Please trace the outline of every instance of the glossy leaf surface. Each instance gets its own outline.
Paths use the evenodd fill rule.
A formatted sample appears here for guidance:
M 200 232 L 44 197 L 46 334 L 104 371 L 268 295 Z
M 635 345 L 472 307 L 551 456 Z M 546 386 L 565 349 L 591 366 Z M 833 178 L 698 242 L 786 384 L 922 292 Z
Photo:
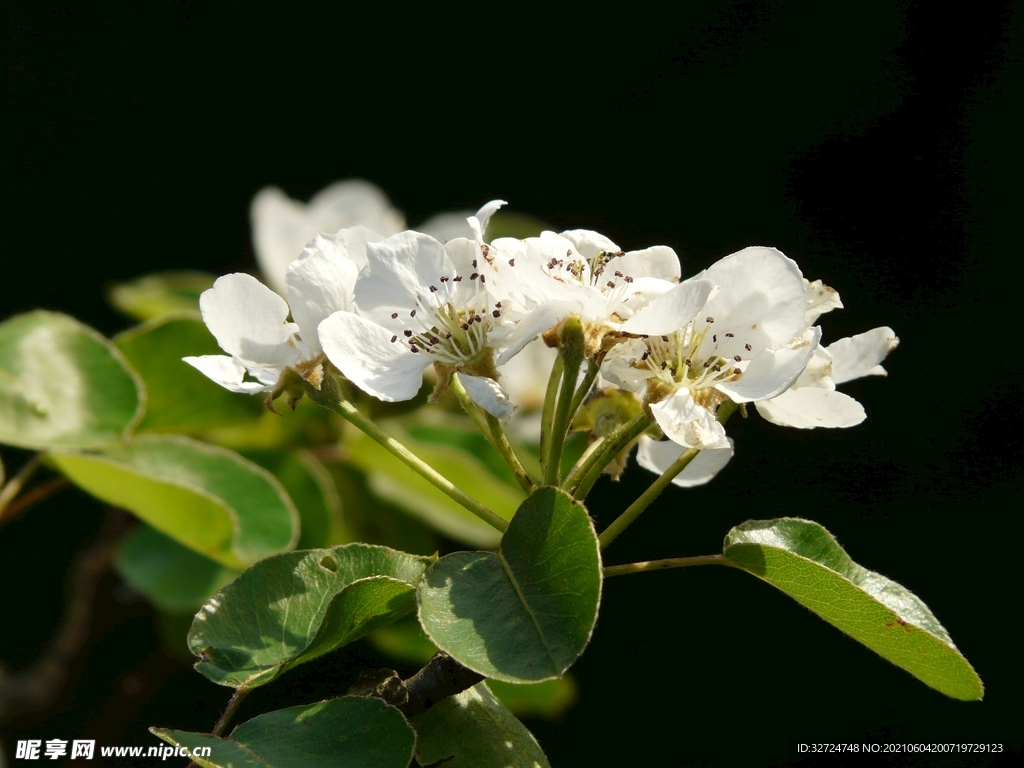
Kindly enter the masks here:
M 241 568 L 271 554 L 292 548 L 298 536 L 298 515 L 280 485 L 268 472 L 230 451 L 181 436 L 139 436 L 129 444 L 94 454 L 54 452 L 47 459 L 74 483 L 101 500 L 131 511 L 155 528 L 188 547 L 231 568 Z
M 978 700 L 984 695 L 982 683 L 971 666 L 956 648 L 945 629 L 921 600 L 896 582 L 856 564 L 828 531 L 815 522 L 790 517 L 765 521 L 749 521 L 733 529 L 725 539 L 724 552 L 727 562 L 758 577 L 779 589 L 834 626 L 935 689 L 951 697 L 966 700 Z
M 412 724 L 417 733 L 416 758 L 421 765 L 441 763 L 452 768 L 476 768 L 486 766 L 499 766 L 503 768 L 550 768 L 544 753 L 530 732 L 489 690 L 486 683 L 481 682 L 457 695 L 445 699 L 426 712 L 412 719 Z
M 518 509 L 496 552 L 459 552 L 443 557 L 428 569 L 418 587 L 419 619 L 430 640 L 465 666 L 489 677 L 510 682 L 533 682 L 560 676 L 579 656 L 589 640 L 597 616 L 602 576 L 596 536 L 585 508 L 558 488 L 544 487 L 533 493 Z
M 152 727 L 151 732 L 170 744 L 194 749 L 210 747 L 210 757 L 192 759 L 205 768 L 407 768 L 412 758 L 415 735 L 407 720 L 397 709 L 376 698 L 349 696 L 306 706 L 296 706 L 263 714 L 237 726 L 228 737 L 216 737 L 205 734 Z
M 141 381 L 112 343 L 92 329 L 65 315 L 42 310 L 13 317 L 0 324 L 0 443 L 33 449 L 66 448 L 93 448 L 123 442 L 142 415 L 145 397 Z
M 189 635 L 189 648 L 200 659 L 195 668 L 214 682 L 233 687 L 254 687 L 271 681 L 284 671 L 333 650 L 411 612 L 415 604 L 415 584 L 431 560 L 382 547 L 362 544 L 350 544 L 329 548 L 286 553 L 260 561 L 211 598 L 197 614 Z

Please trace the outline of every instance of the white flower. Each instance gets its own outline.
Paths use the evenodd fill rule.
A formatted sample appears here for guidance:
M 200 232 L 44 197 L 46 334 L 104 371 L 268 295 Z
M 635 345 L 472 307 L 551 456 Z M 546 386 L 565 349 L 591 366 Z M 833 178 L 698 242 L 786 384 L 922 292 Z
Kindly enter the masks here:
M 254 197 L 250 209 L 253 243 L 258 266 L 267 283 L 282 296 L 286 293 L 286 270 L 299 255 L 307 243 L 318 233 L 334 233 L 341 229 L 361 225 L 385 237 L 403 230 L 405 223 L 403 215 L 392 207 L 385 193 L 371 183 L 360 180 L 348 180 L 334 183 L 319 192 L 306 204 L 290 199 L 277 187 L 265 187 Z
M 588 356 L 597 352 L 607 332 L 614 330 L 637 310 L 678 284 L 680 272 L 679 261 L 674 251 L 664 245 L 627 253 L 601 234 L 586 230 L 574 230 L 557 234 L 547 231 L 536 237 L 520 240 L 501 238 L 492 243 L 488 268 L 517 308 L 529 310 L 523 321 L 531 339 L 537 333 L 556 327 L 570 316 L 576 315 L 583 325 Z M 513 343 L 498 363 L 502 363 L 518 350 Z
M 456 372 L 471 397 L 491 414 L 506 420 L 515 409 L 496 381 L 494 351 L 502 345 L 513 324 L 507 316 L 508 306 L 492 288 L 480 266 L 482 235 L 490 215 L 502 202 L 498 200 L 484 207 L 470 222 L 480 235 L 479 242 L 458 238 L 443 245 L 428 235 L 408 230 L 367 246 L 368 266 L 356 285 L 355 298 L 358 311 L 340 311 L 327 318 L 319 325 L 319 338 L 329 359 L 348 379 L 368 393 L 388 402 L 410 399 L 419 391 L 424 370 L 433 363 L 439 375 L 438 392 L 443 391 Z
M 634 390 L 645 387 L 650 411 L 665 435 L 681 447 L 724 451 L 725 429 L 716 419 L 717 407 L 727 399 L 740 403 L 772 399 L 792 385 L 810 360 L 820 340 L 820 329 L 806 327 L 806 297 L 803 278 L 796 263 L 773 248 L 753 247 L 731 255 L 640 309 L 622 325 L 620 331 L 643 336 L 613 349 L 604 369 L 606 377 Z
M 322 350 L 316 332 L 319 323 L 334 312 L 352 309 L 357 275 L 364 263 L 366 243 L 381 240 L 380 236 L 363 227 L 356 227 L 331 235 L 317 235 L 286 270 L 285 284 L 291 307 L 277 294 L 249 275 L 238 273 L 222 276 L 199 298 L 203 319 L 221 347 L 227 354 L 183 358 L 217 383 L 232 391 L 249 393 L 274 392 L 286 370 L 292 368 L 317 387 L 323 372 L 320 366 Z

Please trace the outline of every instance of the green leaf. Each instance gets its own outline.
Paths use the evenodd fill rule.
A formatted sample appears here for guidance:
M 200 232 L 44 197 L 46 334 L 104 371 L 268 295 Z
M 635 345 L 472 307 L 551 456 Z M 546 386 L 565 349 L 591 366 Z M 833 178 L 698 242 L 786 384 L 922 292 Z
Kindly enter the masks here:
M 42 310 L 12 317 L 0 325 L 0 442 L 30 449 L 68 448 L 92 448 L 122 442 L 143 415 L 145 394 L 142 383 L 114 345 L 94 330 L 65 315 Z
M 435 704 L 430 710 L 413 718 L 412 723 L 417 735 L 416 758 L 422 766 L 443 762 L 444 768 L 475 768 L 487 766 L 500 766 L 504 768 L 551 768 L 545 755 L 533 736 L 525 727 L 491 692 L 485 683 L 481 682 L 471 688 Z
M 191 758 L 199 765 L 209 768 L 407 768 L 413 756 L 415 733 L 401 712 L 377 698 L 349 696 L 307 706 L 297 706 L 265 713 L 239 725 L 225 738 L 196 733 L 151 727 L 152 733 L 170 744 L 191 749 L 210 747 L 210 757 Z
M 169 313 L 185 311 L 197 312 L 199 308 L 199 296 L 205 290 L 211 287 L 215 279 L 214 275 L 197 271 L 169 271 L 143 276 L 128 282 L 114 285 L 109 292 L 108 298 L 113 306 L 128 316 L 144 321 Z
M 189 646 L 199 659 L 195 668 L 217 684 L 239 687 L 252 687 L 270 682 L 284 671 L 340 647 L 412 611 L 415 601 L 415 585 L 431 560 L 377 546 L 350 544 L 331 548 L 286 553 L 260 561 L 211 598 L 197 614 L 189 635 Z
M 376 495 L 396 505 L 451 538 L 476 547 L 496 547 L 500 539 L 500 533 L 452 500 L 415 472 L 396 459 L 385 449 L 363 433 L 355 433 L 346 442 L 350 462 L 366 472 L 370 487 Z M 522 492 L 497 478 L 473 455 L 453 447 L 418 441 L 405 434 L 393 423 L 386 427 L 388 432 L 455 485 L 508 521 L 522 499 Z
M 122 545 L 115 562 L 116 569 L 125 581 L 144 595 L 161 610 L 172 613 L 195 612 L 207 598 L 237 575 L 237 571 L 232 570 L 180 544 L 173 539 L 146 525 L 139 525 L 127 538 Z
M 983 684 L 971 666 L 955 647 L 947 632 L 921 600 L 896 582 L 856 564 L 839 545 L 830 533 L 817 523 L 800 519 L 782 518 L 768 521 L 749 521 L 731 530 L 725 539 L 724 552 L 727 563 L 750 573 L 776 587 L 834 626 L 935 689 L 951 697 L 964 700 L 982 699 Z
M 518 509 L 496 552 L 460 552 L 442 557 L 426 571 L 417 591 L 420 621 L 430 640 L 465 666 L 486 676 L 509 682 L 532 682 L 558 677 L 577 659 L 589 641 L 597 615 L 601 588 L 601 567 L 596 536 L 585 508 L 560 489 L 545 487 L 534 492 Z
M 271 554 L 292 548 L 298 536 L 298 515 L 279 483 L 268 472 L 230 451 L 181 436 L 138 436 L 131 444 L 92 454 L 53 452 L 47 460 L 79 487 L 97 498 L 132 512 L 154 527 L 188 547 L 231 568 L 241 568 Z
M 230 392 L 216 384 L 181 359 L 186 356 L 223 354 L 203 322 L 196 316 L 169 315 L 161 317 L 129 330 L 115 338 L 116 346 L 144 380 L 148 396 L 146 412 L 136 431 L 195 433 L 226 425 L 252 422 L 263 410 L 262 399 Z

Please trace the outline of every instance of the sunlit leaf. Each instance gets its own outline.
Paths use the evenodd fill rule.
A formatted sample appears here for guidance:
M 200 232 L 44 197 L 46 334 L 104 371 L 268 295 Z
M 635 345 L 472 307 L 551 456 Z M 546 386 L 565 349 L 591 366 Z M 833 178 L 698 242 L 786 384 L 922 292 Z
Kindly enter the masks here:
M 951 697 L 966 700 L 977 700 L 983 696 L 983 685 L 971 666 L 955 647 L 946 631 L 923 602 L 907 589 L 885 577 L 856 564 L 823 526 L 810 521 L 790 518 L 761 521 L 749 521 L 733 529 L 725 539 L 724 553 L 728 563 L 758 577 L 779 589 L 831 624 L 930 686 Z
M 431 559 L 364 544 L 349 544 L 331 548 L 290 552 L 260 561 L 211 598 L 197 614 L 189 635 L 189 646 L 199 659 L 195 668 L 214 682 L 235 687 L 252 687 L 269 682 L 288 669 L 329 652 L 411 612 L 415 603 L 415 585 Z
M 78 486 L 101 500 L 133 512 L 153 527 L 186 546 L 231 568 L 241 568 L 266 556 L 293 547 L 298 535 L 298 516 L 287 494 L 268 472 L 228 450 L 180 436 L 152 435 L 136 437 L 129 445 L 110 448 L 98 453 L 52 452 L 47 460 Z
M 419 619 L 430 640 L 465 666 L 491 678 L 513 682 L 532 682 L 558 677 L 579 657 L 589 640 L 596 619 L 601 589 L 601 569 L 596 536 L 585 508 L 558 488 L 544 487 L 533 493 L 518 509 L 496 552 L 459 552 L 443 557 L 428 569 L 418 587 Z
M 445 699 L 426 712 L 413 718 L 412 723 L 417 735 L 416 758 L 421 765 L 443 764 L 452 768 L 482 768 L 486 766 L 505 768 L 549 768 L 549 764 L 542 750 L 530 732 L 489 690 L 486 683 L 482 682 L 456 695 Z
M 13 317 L 0 324 L 0 443 L 35 449 L 62 448 L 93 448 L 123 442 L 143 414 L 145 398 L 142 382 L 111 342 L 92 329 L 65 315 L 42 310 Z
M 151 732 L 169 744 L 191 750 L 209 747 L 210 757 L 191 758 L 203 768 L 406 768 L 412 759 L 415 737 L 413 730 L 401 712 L 377 698 L 349 696 L 306 706 L 297 706 L 265 713 L 237 726 L 228 737 L 216 737 L 205 734 L 151 727 Z

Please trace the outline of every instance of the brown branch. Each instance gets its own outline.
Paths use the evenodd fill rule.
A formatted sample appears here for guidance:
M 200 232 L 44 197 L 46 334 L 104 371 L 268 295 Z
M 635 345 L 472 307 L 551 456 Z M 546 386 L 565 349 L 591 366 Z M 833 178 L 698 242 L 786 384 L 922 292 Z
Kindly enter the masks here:
M 55 478 L 35 487 L 16 498 L 0 510 L 0 523 L 6 523 L 28 509 L 53 495 L 71 484 L 65 476 Z

